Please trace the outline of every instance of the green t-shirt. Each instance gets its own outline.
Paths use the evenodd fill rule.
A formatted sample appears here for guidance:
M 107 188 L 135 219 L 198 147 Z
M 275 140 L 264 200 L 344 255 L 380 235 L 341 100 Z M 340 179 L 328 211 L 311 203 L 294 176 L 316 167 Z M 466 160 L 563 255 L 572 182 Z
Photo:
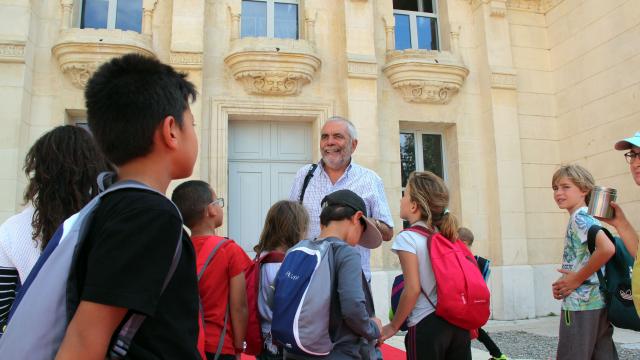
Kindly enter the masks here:
M 600 225 L 599 221 L 587 213 L 587 206 L 577 209 L 571 216 L 567 228 L 563 256 L 562 268 L 569 271 L 577 272 L 586 265 L 590 258 L 590 254 L 587 244 L 587 236 L 589 228 L 593 225 Z M 577 311 L 601 309 L 605 307 L 605 303 L 603 295 L 599 289 L 599 281 L 595 272 L 581 285 L 567 297 L 563 300 L 562 307 L 563 310 Z

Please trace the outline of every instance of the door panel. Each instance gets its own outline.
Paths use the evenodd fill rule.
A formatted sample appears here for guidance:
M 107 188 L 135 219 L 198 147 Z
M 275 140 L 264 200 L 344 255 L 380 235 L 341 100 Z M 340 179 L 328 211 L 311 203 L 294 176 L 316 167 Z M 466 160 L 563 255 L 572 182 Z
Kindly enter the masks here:
M 270 123 L 263 121 L 235 121 L 230 123 L 229 128 L 229 134 L 230 138 L 229 145 L 229 160 L 268 160 L 270 157 L 270 147 L 271 136 Z
M 229 163 L 229 172 L 230 180 L 229 185 L 228 220 L 230 237 L 238 243 L 248 253 L 253 254 L 253 246 L 257 244 L 265 216 L 271 203 L 269 163 L 245 162 Z
M 271 139 L 271 155 L 270 159 L 285 160 L 304 161 L 311 158 L 311 138 L 310 127 L 308 123 L 296 123 L 274 122 L 271 127 L 272 132 Z

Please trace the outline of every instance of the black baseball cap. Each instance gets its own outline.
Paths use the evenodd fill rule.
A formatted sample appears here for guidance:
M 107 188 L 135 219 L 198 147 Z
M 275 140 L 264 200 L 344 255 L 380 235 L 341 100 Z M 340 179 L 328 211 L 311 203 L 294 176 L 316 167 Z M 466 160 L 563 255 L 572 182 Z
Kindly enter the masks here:
M 352 191 L 347 189 L 342 189 L 329 194 L 324 197 L 321 202 L 321 206 L 346 206 L 356 211 L 360 211 L 365 215 L 363 216 L 365 228 L 358 243 L 361 246 L 370 249 L 374 249 L 380 246 L 382 242 L 382 236 L 372 219 L 368 217 L 366 206 L 364 200 L 358 195 Z

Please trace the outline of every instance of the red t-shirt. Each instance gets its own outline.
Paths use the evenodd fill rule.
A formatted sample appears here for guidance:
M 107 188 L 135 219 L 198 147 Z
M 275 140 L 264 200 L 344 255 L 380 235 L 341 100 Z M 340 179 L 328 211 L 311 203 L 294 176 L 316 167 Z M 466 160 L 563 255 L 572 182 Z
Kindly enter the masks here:
M 231 239 L 219 248 L 214 257 L 209 264 L 198 284 L 199 292 L 203 308 L 205 321 L 205 352 L 216 353 L 224 322 L 224 318 L 229 297 L 230 279 L 241 273 L 250 265 L 251 261 L 244 251 Z M 217 236 L 197 236 L 192 238 L 197 257 L 197 265 L 198 273 L 212 249 L 224 238 Z M 222 354 L 235 354 L 231 322 L 231 317 L 229 317 L 223 347 Z M 210 246 L 204 246 L 208 241 L 212 242 Z M 204 248 L 207 254 L 201 254 Z

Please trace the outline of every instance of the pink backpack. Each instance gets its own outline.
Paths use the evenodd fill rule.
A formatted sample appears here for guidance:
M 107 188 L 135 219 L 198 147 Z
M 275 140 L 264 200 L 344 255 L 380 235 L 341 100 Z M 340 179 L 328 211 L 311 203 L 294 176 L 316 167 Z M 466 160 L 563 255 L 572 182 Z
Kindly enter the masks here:
M 426 237 L 432 267 L 436 280 L 437 302 L 435 306 L 436 314 L 450 323 L 463 329 L 472 330 L 479 328 L 485 324 L 489 318 L 490 312 L 490 293 L 473 255 L 462 241 L 458 240 L 452 242 L 439 233 L 433 233 L 421 226 L 413 226 L 404 230 L 417 233 Z M 428 301 L 433 305 L 432 301 L 427 297 Z

